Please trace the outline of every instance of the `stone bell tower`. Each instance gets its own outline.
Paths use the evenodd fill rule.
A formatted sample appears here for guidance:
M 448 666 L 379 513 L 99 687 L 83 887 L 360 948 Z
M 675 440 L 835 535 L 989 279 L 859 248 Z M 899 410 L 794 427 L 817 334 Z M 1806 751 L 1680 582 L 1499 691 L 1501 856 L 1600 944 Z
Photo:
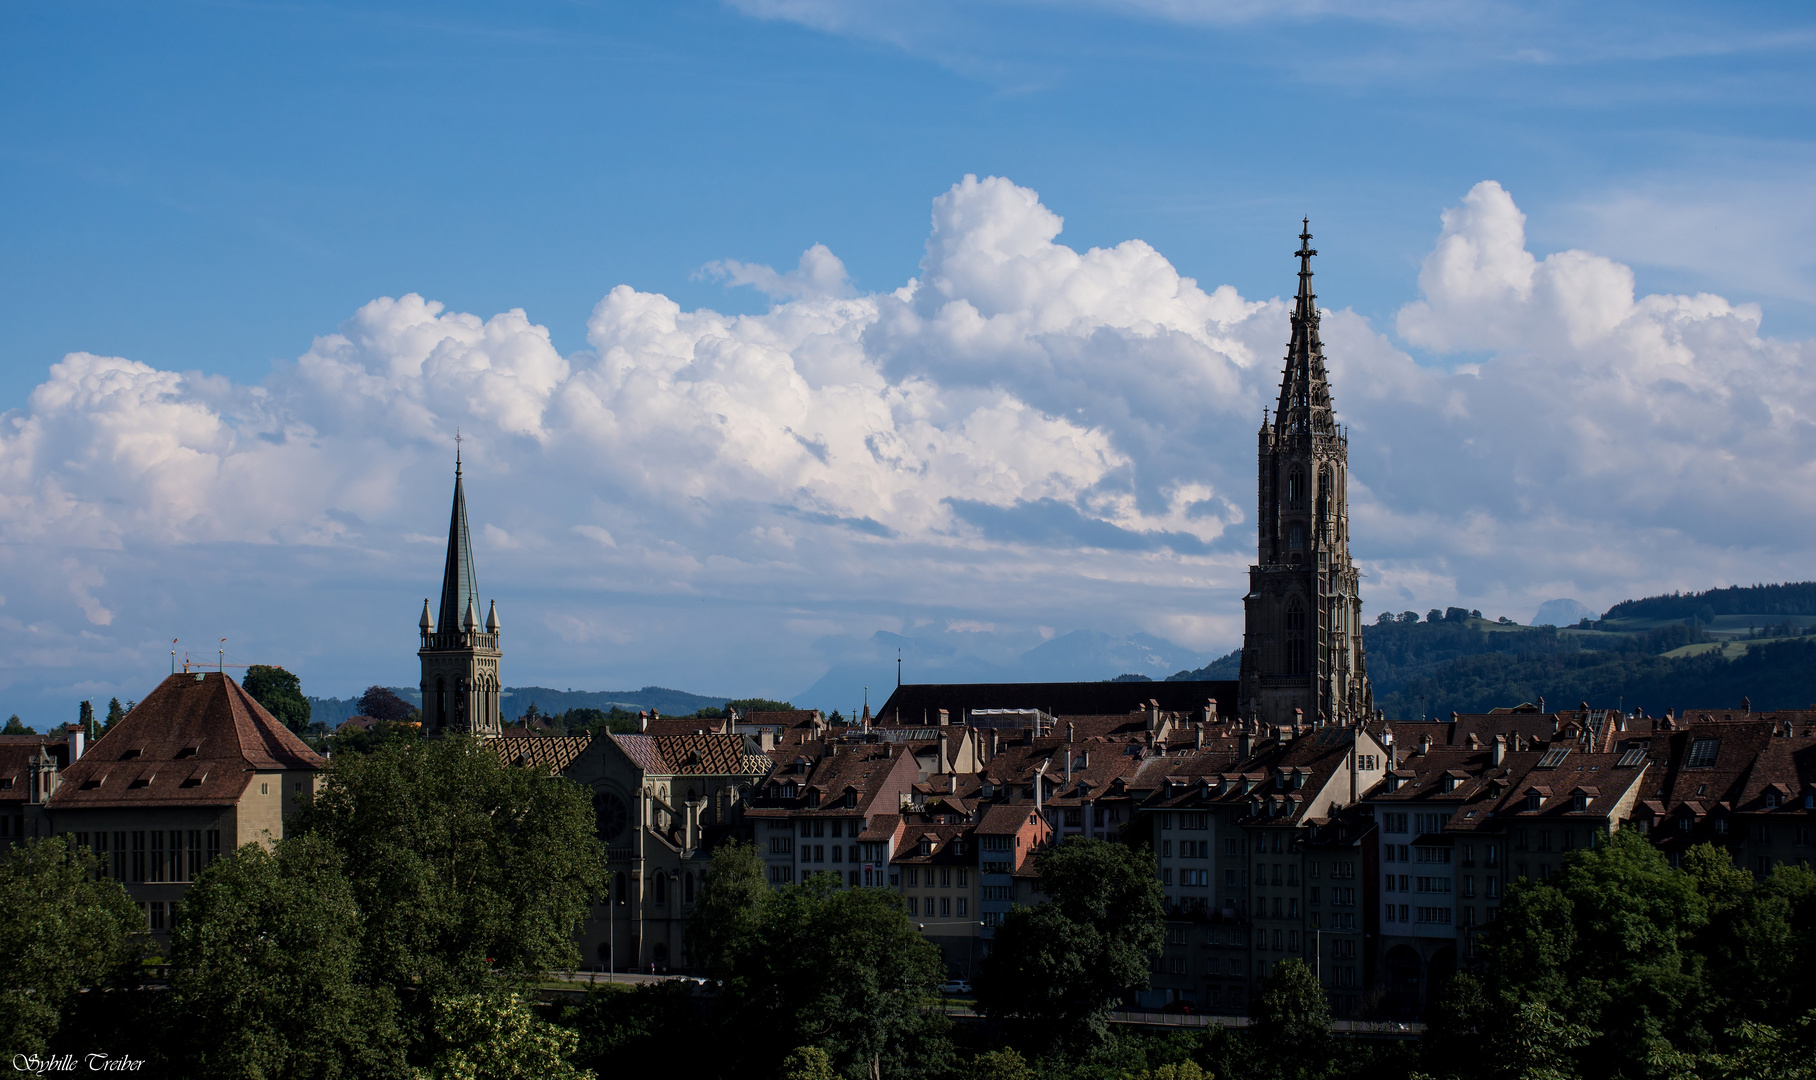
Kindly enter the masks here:
M 426 598 L 419 623 L 422 641 L 420 650 L 424 735 L 466 734 L 490 737 L 501 735 L 499 625 L 494 601 L 490 606 L 482 627 L 480 623 L 474 565 L 458 451 L 447 555 L 439 607 L 434 613 Z
M 1250 568 L 1239 691 L 1240 716 L 1270 724 L 1354 722 L 1373 709 L 1362 644 L 1358 573 L 1350 560 L 1347 503 L 1347 431 L 1335 422 L 1319 331 L 1319 312 L 1313 291 L 1308 221 L 1299 251 L 1299 281 L 1278 405 L 1271 422 L 1265 416 L 1258 435 L 1258 562 Z

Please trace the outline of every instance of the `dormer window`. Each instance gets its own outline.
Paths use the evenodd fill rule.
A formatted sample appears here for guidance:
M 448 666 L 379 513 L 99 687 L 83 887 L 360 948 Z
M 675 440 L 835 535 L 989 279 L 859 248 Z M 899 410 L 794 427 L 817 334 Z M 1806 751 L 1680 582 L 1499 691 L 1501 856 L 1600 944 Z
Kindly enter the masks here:
M 1573 812 L 1580 813 L 1586 812 L 1588 808 L 1589 798 L 1587 794 L 1582 792 L 1576 792 L 1573 797 Z
M 820 804 L 820 794 L 817 789 L 809 788 L 806 794 L 806 799 L 808 807 L 818 807 Z
M 183 748 L 175 755 L 178 760 L 195 757 L 199 751 L 199 746 L 188 746 Z
M 855 789 L 847 788 L 844 794 L 843 802 L 844 808 L 856 808 L 858 795 Z
M 919 855 L 924 857 L 932 855 L 933 844 L 930 839 L 924 838 L 919 841 L 918 850 Z
M 123 752 L 119 760 L 125 761 L 138 759 L 142 753 L 142 748 L 130 748 Z
M 1780 806 L 1780 795 L 1775 791 L 1767 790 L 1764 795 L 1764 806 L 1768 809 L 1774 809 Z
M 782 784 L 782 797 L 789 799 L 797 798 L 798 792 L 797 785 L 792 781 Z
M 1538 791 L 1532 791 L 1527 794 L 1526 805 L 1527 812 L 1538 812 L 1542 807 L 1543 797 Z

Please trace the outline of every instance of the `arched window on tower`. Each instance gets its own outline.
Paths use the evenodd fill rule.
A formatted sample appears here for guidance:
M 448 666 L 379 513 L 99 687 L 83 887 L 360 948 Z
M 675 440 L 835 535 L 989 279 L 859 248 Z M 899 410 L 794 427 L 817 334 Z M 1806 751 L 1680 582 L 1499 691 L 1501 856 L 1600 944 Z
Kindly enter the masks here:
M 1306 532 L 1304 524 L 1300 522 L 1295 522 L 1290 525 L 1288 532 L 1288 545 L 1290 550 L 1296 551 L 1303 550 L 1305 546 Z
M 1306 670 L 1305 609 L 1298 597 L 1291 597 L 1288 601 L 1286 611 L 1286 647 L 1287 673 L 1293 675 L 1304 674 Z
M 1294 467 L 1289 473 L 1287 487 L 1287 498 L 1288 504 L 1295 507 L 1302 505 L 1305 497 L 1305 474 L 1302 468 Z

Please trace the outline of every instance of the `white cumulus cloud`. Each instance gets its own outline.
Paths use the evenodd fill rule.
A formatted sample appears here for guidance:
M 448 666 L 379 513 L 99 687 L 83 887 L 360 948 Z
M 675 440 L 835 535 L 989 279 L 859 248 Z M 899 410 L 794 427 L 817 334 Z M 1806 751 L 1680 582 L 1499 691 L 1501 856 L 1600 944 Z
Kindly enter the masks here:
M 414 620 L 441 572 L 432 538 L 446 534 L 451 437 L 460 430 L 482 584 L 508 625 L 507 682 L 606 687 L 663 681 L 703 689 L 786 695 L 812 682 L 844 642 L 917 626 L 980 627 L 1034 641 L 1080 627 L 1172 635 L 1204 651 L 1231 647 L 1250 548 L 1255 424 L 1274 399 L 1288 324 L 1285 304 L 1194 282 L 1143 239 L 1082 251 L 1062 243 L 1063 218 L 1009 179 L 966 177 L 935 200 L 918 272 L 892 291 L 856 294 L 837 255 L 815 244 L 788 273 L 727 259 L 707 269 L 777 300 L 763 315 L 724 315 L 621 284 L 593 308 L 584 349 L 564 357 L 527 313 L 463 314 L 416 295 L 373 300 L 258 386 L 78 352 L 62 359 L 24 405 L 0 419 L 0 557 L 14 582 L 0 626 L 23 642 L 0 676 L 45 696 L 110 683 L 141 697 L 176 636 L 226 637 L 252 659 L 284 659 L 321 693 L 411 681 Z M 1760 336 L 1760 311 L 1713 296 L 1637 295 L 1627 267 L 1587 251 L 1531 252 L 1513 195 L 1485 181 L 1452 207 L 1392 332 L 1341 308 L 1323 318 L 1338 413 L 1351 430 L 1355 546 L 1373 609 L 1458 603 L 1519 616 L 1556 595 L 1600 605 L 1652 590 L 1800 576 L 1816 511 L 1813 347 Z

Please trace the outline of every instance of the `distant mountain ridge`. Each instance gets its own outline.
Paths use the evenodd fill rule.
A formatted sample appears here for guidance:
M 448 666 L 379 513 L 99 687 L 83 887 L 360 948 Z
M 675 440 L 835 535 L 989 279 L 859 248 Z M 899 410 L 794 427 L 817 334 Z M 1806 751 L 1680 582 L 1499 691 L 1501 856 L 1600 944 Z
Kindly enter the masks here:
M 543 713 L 561 713 L 573 708 L 592 708 L 609 712 L 614 706 L 633 711 L 655 709 L 668 716 L 690 715 L 703 708 L 721 708 L 731 698 L 697 694 L 655 686 L 629 691 L 573 691 L 531 686 L 505 688 L 501 695 L 500 711 L 507 723 L 518 720 L 533 702 Z M 358 697 L 342 698 L 310 697 L 311 721 L 322 721 L 335 728 L 357 713 Z M 421 692 L 417 687 L 391 687 L 394 692 L 414 705 L 421 706 Z

